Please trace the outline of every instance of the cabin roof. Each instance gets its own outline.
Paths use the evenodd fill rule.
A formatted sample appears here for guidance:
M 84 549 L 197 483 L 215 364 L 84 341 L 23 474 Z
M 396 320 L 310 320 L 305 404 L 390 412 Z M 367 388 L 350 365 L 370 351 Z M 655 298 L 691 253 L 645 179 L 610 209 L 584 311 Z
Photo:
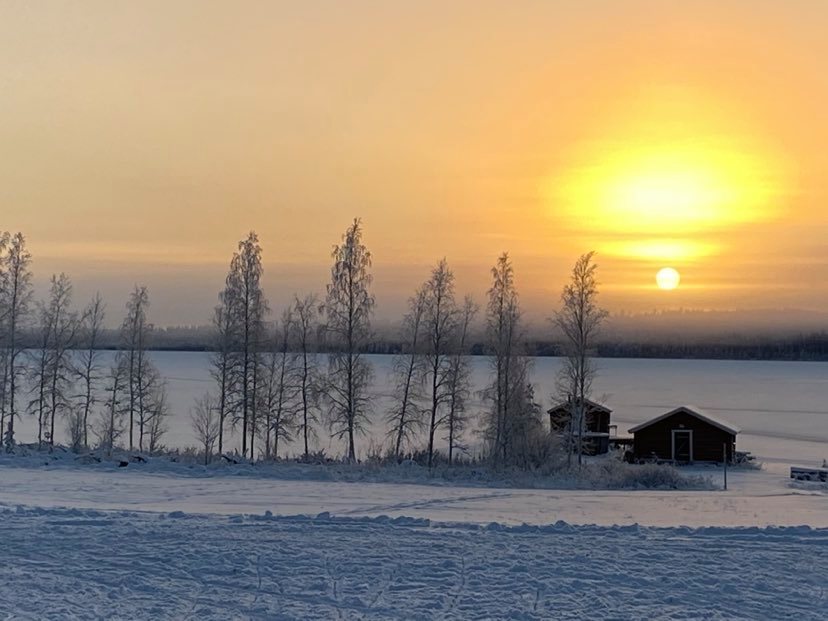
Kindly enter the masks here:
M 613 411 L 605 405 L 589 399 L 585 399 L 584 402 L 588 407 L 597 410 L 610 414 Z M 569 402 L 565 401 L 552 406 L 548 411 L 546 412 L 550 414 L 556 411 L 561 410 L 568 410 Z
M 629 433 L 634 433 L 672 416 L 681 413 L 686 413 L 699 419 L 728 433 L 735 435 L 739 433 L 740 429 L 734 425 L 722 419 L 710 414 L 695 406 L 681 406 L 633 427 L 628 430 Z

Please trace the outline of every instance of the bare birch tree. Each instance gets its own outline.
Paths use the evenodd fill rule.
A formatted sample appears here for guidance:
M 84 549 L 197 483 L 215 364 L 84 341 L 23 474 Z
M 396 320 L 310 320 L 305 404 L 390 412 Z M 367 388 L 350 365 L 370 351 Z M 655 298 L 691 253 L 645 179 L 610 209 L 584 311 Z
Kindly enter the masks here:
M 126 358 L 118 357 L 110 370 L 107 378 L 105 408 L 101 411 L 98 423 L 93 429 L 98 441 L 100 448 L 104 450 L 107 456 L 111 456 L 117 442 L 124 432 L 123 419 L 125 411 L 124 401 L 129 397 L 126 389 L 127 377 Z
M 26 248 L 25 238 L 20 232 L 11 237 L 3 233 L 4 243 L 0 245 L 4 252 L 0 260 L 0 320 L 3 330 L 3 346 L 6 351 L 6 400 L 8 407 L 4 421 L 0 421 L 0 430 L 6 451 L 11 451 L 15 445 L 14 428 L 15 419 L 18 415 L 16 399 L 19 379 L 25 370 L 21 357 L 24 350 L 22 336 L 28 322 L 32 293 L 31 255 Z
M 0 446 L 4 445 L 9 391 L 9 363 L 8 332 L 7 325 L 8 321 L 7 276 L 6 253 L 10 238 L 9 232 L 0 231 Z
M 2 448 L 2 440 L 4 433 L 7 409 L 9 382 L 8 374 L 9 370 L 9 350 L 2 346 L 2 338 L 0 338 L 0 451 Z M 0 323 L 1 328 L 3 323 Z
M 159 441 L 167 430 L 165 420 L 168 414 L 166 385 L 155 366 L 148 357 L 144 357 L 141 375 L 136 377 L 139 407 L 136 413 L 136 419 L 138 431 L 138 450 L 143 452 L 145 445 L 151 454 L 159 449 Z
M 37 347 L 30 352 L 31 359 L 27 369 L 28 381 L 31 396 L 27 406 L 28 413 L 37 419 L 37 435 L 38 449 L 42 451 L 44 440 L 48 433 L 49 405 L 48 391 L 49 381 L 49 367 L 50 351 L 49 347 L 52 331 L 52 318 L 49 311 L 49 305 L 39 301 L 35 304 L 37 311 L 37 324 L 35 330 L 37 341 Z
M 444 425 L 447 432 L 445 439 L 448 443 L 448 461 L 450 466 L 453 462 L 454 454 L 457 449 L 462 449 L 460 438 L 467 425 L 468 420 L 467 411 L 467 404 L 472 392 L 471 371 L 471 362 L 468 351 L 471 325 L 479 309 L 470 296 L 466 296 L 463 306 L 460 310 L 453 343 L 449 369 L 448 390 L 448 402 Z
M 219 416 L 217 403 L 215 398 L 208 392 L 197 399 L 190 415 L 191 425 L 196 436 L 202 447 L 204 454 L 204 464 L 208 465 L 212 460 L 212 455 L 219 437 L 221 420 Z
M 29 411 L 36 414 L 38 422 L 38 445 L 42 448 L 44 440 L 49 444 L 50 448 L 54 446 L 56 421 L 58 417 L 71 413 L 71 396 L 70 391 L 74 382 L 74 369 L 72 365 L 70 348 L 72 347 L 77 327 L 77 316 L 70 309 L 72 290 L 71 282 L 65 274 L 51 276 L 49 299 L 47 303 L 38 304 L 40 321 L 38 326 L 39 346 L 32 354 L 34 360 L 29 369 L 31 391 L 34 395 L 28 406 Z
M 148 408 L 143 418 L 142 432 L 138 442 L 143 451 L 143 444 L 144 430 L 147 437 L 147 447 L 150 454 L 156 453 L 162 450 L 161 440 L 168 430 L 167 420 L 169 416 L 168 396 L 165 382 L 155 381 L 151 389 Z
M 329 405 L 329 419 L 333 436 L 347 439 L 348 460 L 356 461 L 355 435 L 363 430 L 370 408 L 368 390 L 372 377 L 372 368 L 362 353 L 368 342 L 374 299 L 370 292 L 371 279 L 371 255 L 362 240 L 362 229 L 360 220 L 356 218 L 343 235 L 341 244 L 334 247 L 332 254 L 331 282 L 327 287 L 325 310 L 327 322 L 325 328 L 329 346 L 333 349 L 329 355 L 326 397 Z
M 238 356 L 235 350 L 237 331 L 237 325 L 231 304 L 231 295 L 226 288 L 220 295 L 220 304 L 215 308 L 213 317 L 214 343 L 215 348 L 211 358 L 211 375 L 216 385 L 215 409 L 218 420 L 218 429 L 217 446 L 218 454 L 222 455 L 224 451 L 224 434 L 228 421 L 233 422 L 239 409 L 240 400 L 236 398 L 240 393 L 239 387 Z
M 388 433 L 393 443 L 394 455 L 399 459 L 402 454 L 403 443 L 410 443 L 415 434 L 423 427 L 423 421 L 421 403 L 422 395 L 421 386 L 424 378 L 423 337 L 423 326 L 426 307 L 426 292 L 421 286 L 409 300 L 409 310 L 403 319 L 400 333 L 402 344 L 402 351 L 394 359 L 391 372 L 395 402 L 386 420 L 389 425 Z
M 99 343 L 105 315 L 105 305 L 99 293 L 92 300 L 83 311 L 80 322 L 78 344 L 82 347 L 76 367 L 76 375 L 80 382 L 80 391 L 76 396 L 79 402 L 76 409 L 77 423 L 81 440 L 81 446 L 85 449 L 89 448 L 90 417 L 96 405 L 98 385 L 101 379 L 101 371 Z
M 503 252 L 492 271 L 492 285 L 489 291 L 486 318 L 487 337 L 494 379 L 484 394 L 492 407 L 487 426 L 487 434 L 490 445 L 490 454 L 495 463 L 507 464 L 510 460 L 510 450 L 513 445 L 512 432 L 518 425 L 515 419 L 521 417 L 521 411 L 514 405 L 521 401 L 515 398 L 525 380 L 526 359 L 523 355 L 522 342 L 521 313 L 514 283 L 514 270 L 508 254 Z
M 285 310 L 273 336 L 271 350 L 265 354 L 261 395 L 260 414 L 264 421 L 265 435 L 264 459 L 274 459 L 278 457 L 280 440 L 286 442 L 292 440 L 297 414 L 301 405 L 300 373 L 298 356 L 290 349 L 290 338 L 294 328 L 293 307 Z
M 151 453 L 158 449 L 158 443 L 165 430 L 164 419 L 167 415 L 166 394 L 166 387 L 147 350 L 152 329 L 147 317 L 149 298 L 146 287 L 136 286 L 127 305 L 127 314 L 122 325 L 121 334 L 122 348 L 119 352 L 120 364 L 125 369 L 128 398 L 128 416 L 129 446 L 130 450 L 135 449 L 135 433 L 137 428 L 138 438 L 137 447 L 139 451 L 144 451 L 145 445 Z
M 579 466 L 582 462 L 582 445 L 585 427 L 585 407 L 596 371 L 591 357 L 597 335 L 607 312 L 599 306 L 597 301 L 598 289 L 596 276 L 597 266 L 593 261 L 594 251 L 580 256 L 573 268 L 569 282 L 563 289 L 561 297 L 562 306 L 553 321 L 564 335 L 565 361 L 559 379 L 560 388 L 566 395 L 571 407 L 568 438 L 568 462 L 571 466 L 572 451 L 577 452 Z
M 70 392 L 74 382 L 74 369 L 72 364 L 71 353 L 77 329 L 77 315 L 71 310 L 72 284 L 67 276 L 62 273 L 58 277 L 53 276 L 50 295 L 49 313 L 51 317 L 51 326 L 52 334 L 49 345 L 50 350 L 49 365 L 49 391 L 50 407 L 49 444 L 52 448 L 55 442 L 56 420 L 58 416 L 70 414 L 72 405 Z
M 424 331 L 424 340 L 427 380 L 430 384 L 430 401 L 428 427 L 428 467 L 432 468 L 433 460 L 435 435 L 441 422 L 442 411 L 450 397 L 449 390 L 451 363 L 450 351 L 458 314 L 454 296 L 454 275 L 443 258 L 434 269 L 430 278 L 424 285 L 425 298 Z
M 127 314 L 121 326 L 121 343 L 116 364 L 123 365 L 126 375 L 127 402 L 129 450 L 134 450 L 134 430 L 136 417 L 142 417 L 145 406 L 144 400 L 147 395 L 145 388 L 147 383 L 146 376 L 148 369 L 147 349 L 150 327 L 147 318 L 147 310 L 149 303 L 148 290 L 143 286 L 136 286 L 130 296 L 127 306 Z
M 293 306 L 295 319 L 293 323 L 293 341 L 296 347 L 299 358 L 299 386 L 301 402 L 301 415 L 298 426 L 303 440 L 304 458 L 309 458 L 309 439 L 319 421 L 318 415 L 320 382 L 318 366 L 318 348 L 317 343 L 319 331 L 319 304 L 315 295 L 311 294 L 303 298 L 295 297 Z
M 256 431 L 257 407 L 257 393 L 259 382 L 262 342 L 264 334 L 264 318 L 269 309 L 261 285 L 261 279 L 263 274 L 262 259 L 262 250 L 256 233 L 251 231 L 245 239 L 239 242 L 237 250 L 233 256 L 226 282 L 226 297 L 227 310 L 233 315 L 227 319 L 234 327 L 237 341 L 234 346 L 238 354 L 238 381 L 234 385 L 238 391 L 239 411 L 242 428 L 242 438 L 241 449 L 243 455 L 247 455 L 249 445 L 250 459 L 254 458 L 254 444 Z

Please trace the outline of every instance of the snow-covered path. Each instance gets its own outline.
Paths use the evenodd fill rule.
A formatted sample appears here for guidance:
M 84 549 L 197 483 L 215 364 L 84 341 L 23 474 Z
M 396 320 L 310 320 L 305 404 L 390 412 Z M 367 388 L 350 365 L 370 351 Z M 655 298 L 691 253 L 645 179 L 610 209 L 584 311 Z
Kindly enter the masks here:
M 651 526 L 732 526 L 805 525 L 828 528 L 828 490 L 790 488 L 785 468 L 731 472 L 729 491 L 596 491 L 516 489 L 438 485 L 327 482 L 314 480 L 284 480 L 272 477 L 224 474 L 210 476 L 188 475 L 186 469 L 156 472 L 134 464 L 125 469 L 75 466 L 0 467 L 0 505 L 80 508 L 223 514 L 274 512 L 283 515 L 330 513 L 340 516 L 408 516 L 443 521 L 458 521 L 474 523 L 547 524 L 561 520 L 573 524 L 639 524 Z
M 476 619 L 487 618 L 540 619 L 824 619 L 828 609 L 824 576 L 828 574 L 828 531 L 805 528 L 775 529 L 656 529 L 633 527 L 482 527 L 459 524 L 436 524 L 410 519 L 204 516 L 68 510 L 20 509 L 0 512 L 0 528 L 4 535 L 3 562 L 0 566 L 0 610 L 13 618 L 204 619 L 414 619 Z

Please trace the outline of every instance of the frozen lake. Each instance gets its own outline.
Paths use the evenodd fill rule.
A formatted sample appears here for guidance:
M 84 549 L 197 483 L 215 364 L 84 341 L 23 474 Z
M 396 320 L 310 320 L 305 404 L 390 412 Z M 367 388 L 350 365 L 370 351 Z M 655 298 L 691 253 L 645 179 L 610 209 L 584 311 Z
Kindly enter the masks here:
M 733 423 L 743 430 L 737 439 L 737 449 L 751 451 L 766 461 L 793 462 L 819 462 L 828 456 L 828 363 L 622 359 L 598 359 L 599 375 L 594 385 L 593 396 L 613 409 L 612 421 L 622 434 L 631 426 L 680 405 L 696 405 Z M 152 358 L 167 382 L 172 414 L 168 421 L 169 430 L 163 441 L 166 446 L 183 447 L 196 444 L 190 425 L 189 413 L 196 397 L 212 387 L 209 371 L 209 354 L 198 352 L 152 352 Z M 375 369 L 373 418 L 367 436 L 359 439 L 357 449 L 363 455 L 371 443 L 385 443 L 385 416 L 390 397 L 389 374 L 393 357 L 382 355 L 368 356 Z M 534 361 L 532 376 L 537 398 L 545 408 L 551 404 L 560 360 L 555 358 L 539 358 Z M 473 361 L 475 389 L 482 389 L 488 380 L 489 369 L 486 357 L 475 357 Z M 342 443 L 331 439 L 326 429 L 320 427 L 315 446 L 335 455 L 342 453 Z M 36 422 L 25 414 L 16 434 L 19 442 L 31 442 L 36 436 Z M 473 413 L 485 407 L 478 400 L 471 404 Z M 478 441 L 472 430 L 466 440 L 470 445 Z M 108 364 L 114 354 L 107 351 L 103 360 Z M 288 445 L 288 453 L 296 452 L 298 447 Z M 58 440 L 66 440 L 62 429 Z

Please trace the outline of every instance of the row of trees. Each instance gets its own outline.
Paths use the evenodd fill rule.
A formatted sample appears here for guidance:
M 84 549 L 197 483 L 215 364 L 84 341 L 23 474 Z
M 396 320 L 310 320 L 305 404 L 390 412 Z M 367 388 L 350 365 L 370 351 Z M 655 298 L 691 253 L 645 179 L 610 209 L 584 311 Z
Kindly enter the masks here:
M 304 456 L 308 457 L 311 438 L 321 422 L 326 422 L 332 437 L 344 440 L 348 459 L 356 460 L 356 440 L 371 421 L 370 388 L 374 372 L 364 353 L 370 337 L 374 299 L 371 293 L 371 254 L 364 244 L 361 223 L 355 220 L 332 251 L 331 279 L 321 302 L 315 295 L 296 297 L 277 322 L 267 322 L 270 308 L 262 289 L 262 250 L 255 232 L 239 243 L 212 319 L 217 340 L 211 366 L 216 389 L 204 395 L 193 412 L 193 425 L 208 460 L 215 450 L 224 453 L 228 429 L 241 430 L 241 454 L 254 460 L 258 441 L 259 455 L 266 459 L 277 458 L 280 444 L 300 437 Z M 428 439 L 424 454 L 430 468 L 434 462 L 436 441 L 441 438 L 447 445 L 446 459 L 452 464 L 458 452 L 465 452 L 472 394 L 469 332 L 481 309 L 469 295 L 459 301 L 455 291 L 455 275 L 444 258 L 410 297 L 399 335 L 402 349 L 392 363 L 393 406 L 384 414 L 390 455 L 399 458 L 416 447 L 422 433 Z M 487 346 L 491 361 L 491 381 L 480 395 L 489 406 L 485 414 L 484 439 L 490 459 L 499 464 L 528 465 L 546 458 L 551 446 L 529 376 L 531 358 L 527 355 L 522 317 L 511 258 L 504 252 L 492 269 L 492 281 L 485 310 Z M 566 338 L 567 356 L 557 392 L 573 404 L 567 436 L 567 454 L 579 454 L 585 423 L 584 401 L 588 398 L 595 370 L 590 357 L 597 331 L 606 313 L 597 306 L 596 267 L 591 253 L 580 258 L 562 295 L 562 307 L 553 320 Z M 322 368 L 315 353 L 327 351 L 327 368 Z
M 120 332 L 120 347 L 111 368 L 105 370 L 98 345 L 105 318 L 105 304 L 98 294 L 80 312 L 73 307 L 73 288 L 70 278 L 62 273 L 51 277 L 47 300 L 35 301 L 32 288 L 31 257 L 22 234 L 0 233 L 0 431 L 6 451 L 12 450 L 16 442 L 15 423 L 24 414 L 34 417 L 37 427 L 37 442 L 40 447 L 54 447 L 58 422 L 65 424 L 73 449 L 81 449 L 96 445 L 110 450 L 126 433 L 130 449 L 156 450 L 166 429 L 164 421 L 168 413 L 165 385 L 148 352 L 152 327 L 147 318 L 149 299 L 146 287 L 136 287 L 130 297 Z M 35 349 L 23 350 L 24 334 L 37 341 Z
M 357 459 L 357 440 L 371 420 L 372 367 L 366 356 L 375 301 L 371 291 L 372 257 L 364 242 L 361 222 L 355 219 L 332 250 L 330 280 L 323 296 L 296 296 L 274 321 L 262 285 L 262 248 L 254 231 L 238 243 L 212 317 L 215 342 L 211 359 L 212 389 L 198 399 L 191 412 L 192 425 L 209 461 L 211 454 L 237 450 L 246 458 L 275 459 L 284 444 L 298 439 L 307 458 L 316 433 L 324 425 L 333 437 L 343 441 L 348 459 Z M 105 319 L 105 305 L 98 295 L 79 311 L 73 308 L 71 280 L 64 274 L 52 276 L 48 299 L 34 303 L 29 255 L 22 235 L 0 235 L 0 430 L 7 450 L 15 444 L 14 422 L 25 412 L 36 420 L 39 446 L 54 446 L 57 423 L 63 419 L 73 448 L 128 446 L 130 450 L 158 450 L 168 412 L 166 386 L 148 351 L 152 336 L 147 288 L 136 285 L 129 299 L 120 330 L 119 347 L 112 365 L 104 365 L 98 346 Z M 470 332 L 482 310 L 472 298 L 456 295 L 454 272 L 443 258 L 411 296 L 399 330 L 402 349 L 393 361 L 393 406 L 383 414 L 387 427 L 389 454 L 397 458 L 417 447 L 420 436 L 428 439 L 423 451 L 429 467 L 434 463 L 438 441 L 444 441 L 449 464 L 467 449 L 469 420 L 483 414 L 483 440 L 490 459 L 497 464 L 529 465 L 543 458 L 551 447 L 529 377 L 531 359 L 527 354 L 520 306 L 511 259 L 504 252 L 495 263 L 483 313 L 492 378 L 479 395 L 474 395 L 469 356 Z M 567 341 L 567 359 L 558 389 L 573 405 L 566 453 L 580 455 L 578 443 L 584 432 L 584 407 L 595 371 L 589 356 L 604 313 L 596 304 L 597 287 L 592 253 L 578 260 L 554 321 Z M 21 345 L 25 329 L 36 333 L 39 346 L 26 352 Z M 487 405 L 485 412 L 470 412 L 472 396 L 480 396 Z M 238 436 L 239 446 L 227 446 L 230 431 Z M 28 391 L 21 403 L 21 380 Z M 326 365 L 317 353 L 326 351 Z
M 226 450 L 225 435 L 230 428 L 241 432 L 240 453 L 254 460 L 258 439 L 261 456 L 268 460 L 278 456 L 279 445 L 300 435 L 306 458 L 323 408 L 332 436 L 346 439 L 348 459 L 356 459 L 356 436 L 364 427 L 369 413 L 368 392 L 372 377 L 372 370 L 363 353 L 369 337 L 374 298 L 370 293 L 371 277 L 371 256 L 363 242 L 361 224 L 355 219 L 332 254 L 331 282 L 321 303 L 315 295 L 297 296 L 276 322 L 267 322 L 270 307 L 262 288 L 262 249 L 255 231 L 240 243 L 230 263 L 230 268 L 213 317 L 216 342 L 211 367 L 216 389 L 201 398 L 193 413 L 193 425 L 208 455 L 216 448 L 220 454 Z M 323 373 L 315 353 L 323 347 L 329 351 L 327 369 Z

